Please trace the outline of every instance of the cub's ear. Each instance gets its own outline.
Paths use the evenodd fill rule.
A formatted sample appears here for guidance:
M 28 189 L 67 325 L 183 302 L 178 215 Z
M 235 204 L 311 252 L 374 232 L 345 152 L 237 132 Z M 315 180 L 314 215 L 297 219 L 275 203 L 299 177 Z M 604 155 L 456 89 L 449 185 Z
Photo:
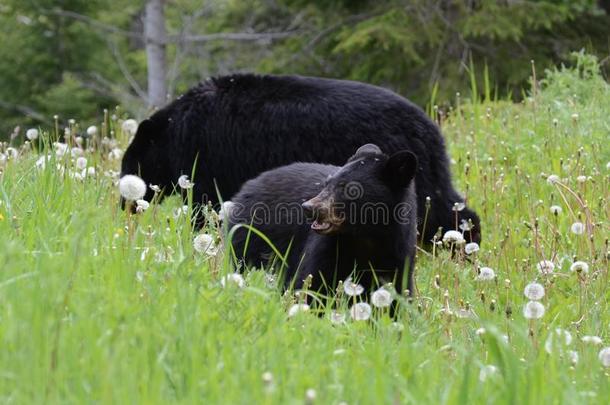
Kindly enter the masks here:
M 415 176 L 417 169 L 417 159 L 415 155 L 409 151 L 401 151 L 394 154 L 389 158 L 383 170 L 383 176 L 386 182 L 392 186 L 398 188 L 403 188 L 407 187 Z
M 373 144 L 366 144 L 357 149 L 357 150 L 354 155 L 349 158 L 348 161 L 349 162 L 353 161 L 365 155 L 384 154 L 381 150 L 377 145 Z

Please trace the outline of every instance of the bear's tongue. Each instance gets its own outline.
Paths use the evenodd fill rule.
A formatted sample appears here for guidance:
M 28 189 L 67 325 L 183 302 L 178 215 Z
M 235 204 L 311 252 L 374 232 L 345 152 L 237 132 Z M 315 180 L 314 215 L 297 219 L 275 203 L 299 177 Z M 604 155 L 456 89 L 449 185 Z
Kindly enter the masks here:
M 331 224 L 327 222 L 321 222 L 317 220 L 316 220 L 312 223 L 311 228 L 312 230 L 321 231 L 330 228 Z

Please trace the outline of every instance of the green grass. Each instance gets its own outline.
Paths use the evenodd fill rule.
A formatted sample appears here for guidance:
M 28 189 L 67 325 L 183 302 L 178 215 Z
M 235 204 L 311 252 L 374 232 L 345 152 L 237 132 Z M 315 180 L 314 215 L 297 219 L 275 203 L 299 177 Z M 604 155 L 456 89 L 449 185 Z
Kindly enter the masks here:
M 579 68 L 547 73 L 545 82 L 522 104 L 483 100 L 471 105 L 462 95 L 459 110 L 443 117 L 443 129 L 453 161 L 454 180 L 483 219 L 483 243 L 476 259 L 451 258 L 444 249 L 419 253 L 417 265 L 418 294 L 413 304 L 401 307 L 397 326 L 385 311 L 377 311 L 371 320 L 335 325 L 325 316 L 305 312 L 288 319 L 287 310 L 296 299 L 268 286 L 263 271 L 247 272 L 245 289 L 220 287 L 220 277 L 231 271 L 222 255 L 207 258 L 193 251 L 193 236 L 185 217 L 173 218 L 172 210 L 182 205 L 176 197 L 131 219 L 117 207 L 117 188 L 104 171 L 118 168 L 118 161 L 107 160 L 107 149 L 85 154 L 98 174 L 83 181 L 68 176 L 74 164 L 69 157 L 48 163 L 43 171 L 34 167 L 39 155 L 28 145 L 20 149 L 20 156 L 5 163 L 0 180 L 0 403 L 304 403 L 307 389 L 315 389 L 317 403 L 381 404 L 394 403 L 605 404 L 610 396 L 610 371 L 597 359 L 600 348 L 610 346 L 610 289 L 608 285 L 608 209 L 610 174 L 610 87 L 597 75 L 591 58 L 581 57 Z M 523 317 L 524 285 L 536 280 L 544 285 L 546 314 L 534 322 Z M 574 339 L 568 347 L 545 351 L 545 340 L 557 327 L 569 331 Z M 557 266 L 553 276 L 540 276 L 535 265 L 542 259 L 553 260 Z M 476 265 L 493 267 L 497 281 L 476 281 Z M 589 273 L 581 276 L 568 271 L 574 258 L 589 263 Z M 570 233 L 570 225 L 578 219 L 592 227 L 583 236 Z M 594 334 L 604 339 L 601 347 L 581 342 L 581 336 Z M 481 382 L 480 371 L 486 365 L 494 365 L 498 371 Z M 559 175 L 563 184 L 548 184 L 546 175 Z M 561 205 L 562 214 L 551 215 L 550 205 Z M 350 304 L 342 296 L 337 306 L 346 311 Z M 568 351 L 578 352 L 579 362 L 572 364 Z M 119 123 L 108 119 L 103 132 Z M 115 128 L 123 145 L 127 138 Z M 577 182 L 577 176 L 588 176 L 584 183 Z

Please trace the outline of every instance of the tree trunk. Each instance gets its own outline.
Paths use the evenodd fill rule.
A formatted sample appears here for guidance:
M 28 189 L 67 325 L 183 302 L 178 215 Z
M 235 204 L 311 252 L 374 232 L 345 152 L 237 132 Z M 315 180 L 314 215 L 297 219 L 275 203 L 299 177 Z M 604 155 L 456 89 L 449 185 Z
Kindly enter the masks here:
M 148 0 L 146 5 L 145 14 L 145 25 L 144 30 L 146 46 L 147 63 L 148 71 L 148 106 L 154 108 L 159 108 L 165 104 L 167 96 L 167 86 L 166 41 L 166 33 L 164 9 L 165 0 Z

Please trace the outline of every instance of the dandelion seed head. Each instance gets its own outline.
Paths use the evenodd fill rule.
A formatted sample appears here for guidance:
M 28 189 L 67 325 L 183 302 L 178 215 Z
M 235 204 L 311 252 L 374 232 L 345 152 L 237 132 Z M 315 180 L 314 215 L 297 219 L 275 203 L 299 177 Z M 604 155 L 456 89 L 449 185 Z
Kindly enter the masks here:
M 589 272 L 589 266 L 586 262 L 580 261 L 575 261 L 570 267 L 570 271 L 575 272 L 586 274 Z
M 578 352 L 570 350 L 567 354 L 571 364 L 574 366 L 578 363 L 579 359 L 579 355 Z
M 479 273 L 477 277 L 477 280 L 484 281 L 490 281 L 494 280 L 496 276 L 495 272 L 492 268 L 488 267 L 482 267 L 479 269 Z
M 111 160 L 118 160 L 122 158 L 123 153 L 122 149 L 116 147 L 112 149 L 111 150 L 108 154 L 108 159 Z
M 353 305 L 350 309 L 350 314 L 352 318 L 357 321 L 364 321 L 368 320 L 371 316 L 372 312 L 372 307 L 367 303 L 361 302 Z
M 356 296 L 360 295 L 364 291 L 364 287 L 352 281 L 350 277 L 344 281 L 343 285 L 344 291 L 348 296 Z
M 82 170 L 86 169 L 87 165 L 87 160 L 86 158 L 81 156 L 82 157 L 78 157 L 75 163 L 76 168 L 80 169 L 78 170 Z
M 581 175 L 576 178 L 576 179 L 578 183 L 585 183 L 587 180 L 587 176 Z
M 289 308 L 288 313 L 288 317 L 293 317 L 300 313 L 304 312 L 308 312 L 310 310 L 310 306 L 306 304 L 294 304 Z
M 545 294 L 545 290 L 543 286 L 541 284 L 534 282 L 531 283 L 526 285 L 524 289 L 524 294 L 526 298 L 533 301 L 537 301 L 543 298 Z
M 571 334 L 569 331 L 559 328 L 557 328 L 549 334 L 545 342 L 544 348 L 547 353 L 552 354 L 554 350 L 558 350 L 561 353 L 563 353 L 563 348 L 569 346 L 572 342 L 573 339 Z
M 576 222 L 572 224 L 570 229 L 573 234 L 580 235 L 584 233 L 585 227 L 583 223 L 581 222 Z
M 194 183 L 190 181 L 188 176 L 186 175 L 181 175 L 178 179 L 178 183 L 179 187 L 186 190 L 187 189 L 191 189 L 194 185 Z
M 598 336 L 584 335 L 581 339 L 583 343 L 585 343 L 595 345 L 600 345 L 603 343 L 602 339 Z
M 224 201 L 222 204 L 218 214 L 221 221 L 223 221 L 226 219 L 230 218 L 231 212 L 231 210 L 235 208 L 235 203 L 234 203 L 230 201 Z
M 89 126 L 86 131 L 87 134 L 92 137 L 98 134 L 98 129 L 96 126 L 92 125 L 93 126 Z
M 330 312 L 329 317 L 331 323 L 336 324 L 344 324 L 346 320 L 346 316 L 343 312 L 339 312 L 339 311 L 334 310 Z
M 26 138 L 31 141 L 37 140 L 39 136 L 39 132 L 38 129 L 34 128 L 31 128 L 26 131 Z
M 158 185 L 150 184 L 149 187 L 154 193 L 160 193 L 161 191 L 160 187 Z
M 523 314 L 526 319 L 538 319 L 542 317 L 545 313 L 545 309 L 544 305 L 537 301 L 529 301 L 524 307 Z
M 553 273 L 555 268 L 555 264 L 552 261 L 548 260 L 541 260 L 536 266 L 537 269 L 539 273 L 544 275 L 548 275 Z
M 560 177 L 557 175 L 552 174 L 547 177 L 547 183 L 552 184 L 554 184 L 560 182 Z
M 380 288 L 372 293 L 371 297 L 371 301 L 372 305 L 378 308 L 385 308 L 390 306 L 393 300 L 392 294 L 384 288 Z
M 210 234 L 204 233 L 196 236 L 193 240 L 193 247 L 196 252 L 208 255 L 209 256 L 215 256 L 217 252 L 217 249 L 215 245 L 214 238 Z
M 142 199 L 138 199 L 137 201 L 136 199 L 136 212 L 141 213 L 145 211 L 149 208 L 150 205 L 148 201 Z
M 474 225 L 470 222 L 468 220 L 462 219 L 460 224 L 458 228 L 464 232 L 466 232 L 471 231 Z
M 461 202 L 455 202 L 452 208 L 452 210 L 457 212 L 462 211 L 464 210 L 466 206 L 465 203 Z
M 497 373 L 498 370 L 496 366 L 492 365 L 484 365 L 481 369 L 479 375 L 479 380 L 480 382 L 484 382 L 491 376 Z
M 245 281 L 242 275 L 238 273 L 231 273 L 222 277 L 220 281 L 222 287 L 225 288 L 229 286 L 236 286 L 242 289 L 245 285 Z
M 68 148 L 67 144 L 58 142 L 56 142 L 53 144 L 55 151 L 56 155 L 59 157 L 63 157 L 66 153 L 68 149 Z
M 610 367 L 610 347 L 607 347 L 602 349 L 599 353 L 598 357 L 600 361 L 605 368 Z
M 127 119 L 122 123 L 121 128 L 123 132 L 123 133 L 127 134 L 131 136 L 135 135 L 137 131 L 138 125 L 137 121 L 133 119 Z
M 121 196 L 127 200 L 131 201 L 135 201 L 143 198 L 146 193 L 146 184 L 140 177 L 133 175 L 124 175 L 119 181 L 119 189 Z
M 466 254 L 469 255 L 479 251 L 480 249 L 479 245 L 475 242 L 471 242 L 466 244 L 464 249 Z
M 558 215 L 562 213 L 562 209 L 561 207 L 557 205 L 554 205 L 550 207 L 550 212 L 554 215 Z
M 449 244 L 455 244 L 459 245 L 465 243 L 465 239 L 463 237 L 462 233 L 454 230 L 450 230 L 450 231 L 445 232 L 442 239 L 444 243 Z

